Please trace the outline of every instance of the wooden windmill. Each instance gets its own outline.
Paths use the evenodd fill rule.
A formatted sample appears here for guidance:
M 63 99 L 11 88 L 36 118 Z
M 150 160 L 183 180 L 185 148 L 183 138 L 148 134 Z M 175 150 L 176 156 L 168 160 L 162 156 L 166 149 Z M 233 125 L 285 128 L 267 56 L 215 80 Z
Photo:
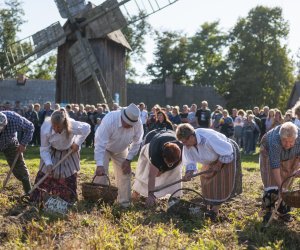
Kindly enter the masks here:
M 10 71 L 17 72 L 21 68 L 44 55 L 50 51 L 58 47 L 58 59 L 57 74 L 58 78 L 57 87 L 56 101 L 77 102 L 100 102 L 113 103 L 111 84 L 107 81 L 112 78 L 105 73 L 100 65 L 106 65 L 103 61 L 104 56 L 99 56 L 99 47 L 95 46 L 92 41 L 96 37 L 109 38 L 120 43 L 126 47 L 126 40 L 119 30 L 134 21 L 133 16 L 142 13 L 141 18 L 146 17 L 174 3 L 179 0 L 118 0 L 107 0 L 98 6 L 93 6 L 90 2 L 86 4 L 85 0 L 55 0 L 57 6 L 61 16 L 68 19 L 67 23 L 63 27 L 57 22 L 46 28 L 8 47 L 4 51 L 7 61 L 7 65 L 4 69 L 0 69 L 0 76 L 5 77 L 6 72 Z M 74 77 L 67 80 L 61 76 L 67 73 L 67 68 L 71 68 L 71 73 Z M 68 57 L 60 56 L 60 47 L 62 52 L 67 50 Z M 67 92 L 72 92 L 73 90 L 74 94 L 70 96 Z M 125 67 L 124 69 L 124 84 L 125 82 Z

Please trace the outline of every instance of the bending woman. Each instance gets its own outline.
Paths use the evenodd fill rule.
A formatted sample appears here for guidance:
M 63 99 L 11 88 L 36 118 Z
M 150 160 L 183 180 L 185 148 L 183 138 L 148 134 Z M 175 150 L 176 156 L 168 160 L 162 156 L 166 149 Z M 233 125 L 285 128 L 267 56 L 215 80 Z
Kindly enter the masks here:
M 279 195 L 281 185 L 286 178 L 297 171 L 298 177 L 300 174 L 299 168 L 300 162 L 299 153 L 300 155 L 300 130 L 296 125 L 291 122 L 287 122 L 267 132 L 263 137 L 261 141 L 259 162 L 260 166 L 261 176 L 264 187 L 263 201 L 262 203 L 266 212 L 263 219 L 264 224 L 268 222 L 272 214 L 272 210 L 275 206 L 275 203 Z M 288 222 L 292 220 L 292 218 L 290 214 L 291 208 L 282 201 L 278 207 L 279 217 Z M 286 181 L 284 187 L 284 189 L 288 188 Z
M 218 214 L 220 204 L 237 195 L 242 192 L 242 181 L 240 155 L 238 145 L 232 140 L 220 133 L 211 129 L 201 128 L 195 129 L 189 124 L 180 124 L 177 128 L 176 133 L 177 139 L 183 143 L 183 163 L 186 167 L 186 177 L 192 174 L 197 168 L 196 167 L 197 163 L 201 163 L 203 171 L 210 169 L 215 172 L 201 175 L 201 186 L 203 196 L 211 207 L 207 214 L 213 221 Z
M 133 185 L 133 199 L 135 199 L 141 195 L 146 197 L 146 206 L 152 206 L 155 204 L 156 198 L 160 198 L 172 193 L 181 187 L 181 183 L 179 183 L 170 187 L 154 193 L 151 192 L 157 187 L 168 184 L 182 178 L 182 166 L 181 162 L 182 156 L 182 144 L 176 140 L 175 132 L 170 130 L 155 130 L 150 132 L 149 132 L 145 138 L 145 144 L 141 150 L 138 161 L 136 171 L 135 181 Z
M 54 111 L 50 119 L 45 120 L 41 128 L 40 167 L 35 180 L 35 184 L 47 173 L 51 174 L 40 184 L 39 189 L 35 189 L 31 196 L 31 200 L 39 202 L 43 199 L 44 190 L 48 192 L 54 193 L 63 199 L 70 202 L 77 199 L 77 173 L 80 169 L 80 158 L 79 151 L 80 147 L 90 132 L 90 125 L 84 122 L 75 121 L 69 117 L 65 109 Z M 52 169 L 54 165 L 67 154 L 70 149 L 74 152 L 71 155 L 55 169 Z

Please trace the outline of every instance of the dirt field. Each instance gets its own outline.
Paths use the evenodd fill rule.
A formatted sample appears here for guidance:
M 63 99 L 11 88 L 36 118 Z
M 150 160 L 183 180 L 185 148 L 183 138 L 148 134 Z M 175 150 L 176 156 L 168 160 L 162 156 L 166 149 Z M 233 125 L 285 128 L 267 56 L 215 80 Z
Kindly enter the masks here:
M 142 201 L 135 203 L 128 209 L 122 209 L 116 205 L 106 205 L 84 201 L 81 194 L 81 187 L 80 183 L 90 181 L 95 167 L 92 149 L 84 149 L 81 155 L 82 170 L 79 179 L 79 200 L 69 211 L 66 217 L 50 214 L 21 200 L 22 191 L 20 183 L 13 177 L 9 180 L 8 187 L 0 192 L 0 249 L 150 249 L 299 249 L 300 241 L 300 209 L 294 209 L 292 213 L 294 221 L 290 223 L 286 223 L 279 219 L 274 220 L 268 229 L 262 230 L 262 217 L 260 216 L 262 187 L 259 171 L 258 160 L 258 155 L 242 156 L 243 178 L 243 194 L 233 200 L 222 205 L 220 216 L 216 222 L 212 222 L 208 219 L 203 218 L 202 213 L 197 213 L 193 216 L 189 213 L 181 213 L 171 214 L 167 212 L 167 200 L 161 200 L 154 209 L 146 209 Z M 29 148 L 25 156 L 33 181 L 38 167 L 39 155 L 37 148 Z M 4 180 L 8 168 L 2 154 L 0 157 L 0 182 Z M 199 176 L 192 181 L 184 184 L 184 187 L 188 187 L 199 191 Z M 190 202 L 193 198 L 190 192 L 182 197 Z

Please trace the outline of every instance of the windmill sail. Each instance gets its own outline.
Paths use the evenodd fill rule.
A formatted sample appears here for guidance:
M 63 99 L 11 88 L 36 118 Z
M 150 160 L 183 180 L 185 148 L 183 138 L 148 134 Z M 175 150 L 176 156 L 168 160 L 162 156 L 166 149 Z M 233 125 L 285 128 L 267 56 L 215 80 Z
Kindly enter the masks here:
M 178 1 L 179 0 L 124 0 L 120 1 L 114 0 L 108 0 L 98 6 L 86 14 L 85 21 L 76 24 L 82 31 L 90 22 L 95 27 L 97 27 L 97 32 L 102 32 L 103 36 L 138 20 L 136 17 L 144 18 L 157 12 Z M 41 56 L 64 43 L 65 38 L 74 31 L 64 32 L 59 22 L 58 22 L 46 28 L 27 38 L 21 40 L 9 46 L 2 51 L 6 56 L 7 61 L 6 66 L 2 69 L 0 69 L 0 76 L 14 68 L 16 72 L 22 63 L 29 64 Z M 87 4 L 85 4 L 85 0 L 55 0 L 56 3 L 63 17 L 68 17 L 68 12 L 69 10 L 71 17 L 85 11 Z M 33 46 L 28 49 L 28 45 Z
M 60 14 L 62 18 L 69 18 L 69 13 L 73 16 L 77 15 L 79 13 L 85 9 L 86 5 L 86 1 L 84 0 L 55 0 L 55 2 L 58 8 Z
M 53 49 L 65 43 L 66 35 L 62 27 L 59 22 L 57 22 L 38 32 L 33 35 L 16 42 L 8 46 L 2 53 L 5 53 L 6 57 L 6 67 L 0 70 L 0 75 L 3 74 L 12 69 L 15 68 L 15 72 L 24 66 L 29 64 L 37 59 L 41 56 L 47 53 Z
M 66 38 L 65 33 L 62 27 L 59 22 L 56 23 L 34 34 L 32 37 L 33 43 L 34 41 L 35 50 L 37 57 L 40 57 L 45 54 L 61 45 L 65 43 Z

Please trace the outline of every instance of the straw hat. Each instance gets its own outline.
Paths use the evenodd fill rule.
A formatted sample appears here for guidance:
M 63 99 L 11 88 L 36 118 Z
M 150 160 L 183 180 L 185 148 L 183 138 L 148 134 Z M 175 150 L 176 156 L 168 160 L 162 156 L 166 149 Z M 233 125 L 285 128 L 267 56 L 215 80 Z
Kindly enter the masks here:
M 140 113 L 140 111 L 138 107 L 133 103 L 132 103 L 127 107 L 122 109 L 121 112 L 121 116 L 124 122 L 129 125 L 134 126 L 138 121 Z

